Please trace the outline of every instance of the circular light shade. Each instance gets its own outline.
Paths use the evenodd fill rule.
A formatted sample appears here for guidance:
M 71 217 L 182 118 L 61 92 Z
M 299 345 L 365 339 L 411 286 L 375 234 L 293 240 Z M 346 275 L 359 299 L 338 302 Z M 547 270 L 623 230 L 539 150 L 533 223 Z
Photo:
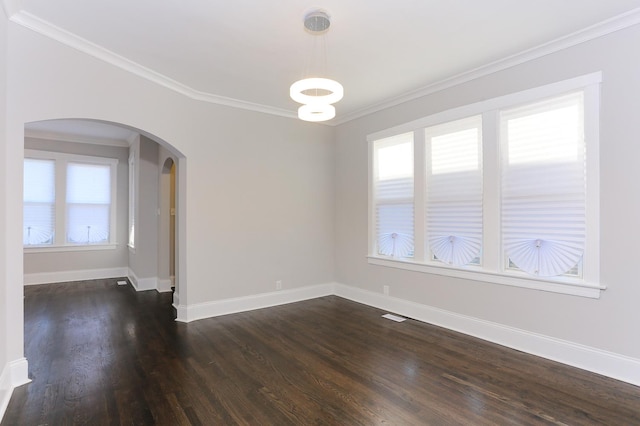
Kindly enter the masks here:
M 317 122 L 329 120 L 335 117 L 335 107 L 329 104 L 317 104 L 306 104 L 301 106 L 298 110 L 298 116 L 301 120 L 313 122 Z
M 336 81 L 324 78 L 309 78 L 297 81 L 290 86 L 290 95 L 293 100 L 302 104 L 332 104 L 342 99 L 344 94 L 342 85 Z M 312 92 L 314 91 L 329 92 L 328 94 L 320 95 L 309 95 L 304 92 Z

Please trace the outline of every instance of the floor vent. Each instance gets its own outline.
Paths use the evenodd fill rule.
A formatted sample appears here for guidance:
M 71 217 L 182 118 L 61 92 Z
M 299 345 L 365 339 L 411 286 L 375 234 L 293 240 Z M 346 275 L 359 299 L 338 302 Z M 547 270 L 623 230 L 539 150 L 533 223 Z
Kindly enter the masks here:
M 117 281 L 117 284 L 121 286 L 123 285 L 127 285 L 128 284 L 126 280 L 121 280 Z
M 382 315 L 382 317 L 396 322 L 402 322 L 406 320 L 408 318 L 406 318 L 391 314 L 387 313 L 389 314 L 386 314 Z

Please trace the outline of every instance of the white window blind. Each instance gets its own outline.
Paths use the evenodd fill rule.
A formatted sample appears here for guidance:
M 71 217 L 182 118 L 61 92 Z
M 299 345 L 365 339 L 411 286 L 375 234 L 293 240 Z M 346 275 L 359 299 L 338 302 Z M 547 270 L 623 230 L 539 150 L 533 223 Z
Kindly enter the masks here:
M 55 161 L 46 159 L 28 159 L 24 160 L 23 215 L 23 242 L 24 246 L 35 245 L 52 245 L 54 240 L 55 220 Z
M 506 267 L 513 265 L 530 274 L 540 276 L 556 276 L 578 270 L 585 248 L 586 217 L 585 204 L 586 181 L 583 91 L 507 110 L 500 112 L 500 126 L 502 145 L 502 236 Z
M 376 231 L 376 246 L 377 254 L 381 255 L 404 258 L 414 257 L 414 180 L 413 132 L 375 141 L 373 149 L 374 153 L 374 165 L 373 184 Z
M 426 153 L 426 224 L 427 242 L 433 258 L 445 263 L 458 266 L 479 262 L 482 243 L 482 197 L 481 140 L 482 116 L 476 116 L 430 127 L 425 130 Z
M 135 232 L 136 210 L 136 202 L 137 192 L 136 188 L 137 184 L 136 175 L 136 156 L 134 151 L 131 151 L 128 163 L 129 165 L 129 204 L 128 208 L 129 222 L 129 227 L 128 246 L 133 249 L 135 248 Z
M 67 243 L 84 244 L 105 243 L 109 241 L 110 227 L 111 195 L 111 166 L 104 164 L 90 164 L 69 162 L 67 166 L 67 184 L 66 188 L 67 216 Z

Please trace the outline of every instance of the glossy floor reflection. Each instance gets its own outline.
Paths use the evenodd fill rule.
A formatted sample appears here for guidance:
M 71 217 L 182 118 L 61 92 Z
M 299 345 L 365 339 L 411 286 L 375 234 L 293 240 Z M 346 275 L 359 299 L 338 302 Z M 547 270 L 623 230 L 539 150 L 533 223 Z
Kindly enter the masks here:
M 129 286 L 118 286 L 115 279 L 25 287 L 26 354 L 33 382 L 16 389 L 1 425 L 123 424 L 148 425 L 213 425 L 244 424 L 257 425 L 316 424 L 365 425 L 385 423 L 396 425 L 597 424 L 620 425 L 640 424 L 640 388 L 411 320 L 399 323 L 381 318 L 382 311 L 333 296 L 255 311 L 182 324 L 175 322 L 170 293 L 136 292 Z

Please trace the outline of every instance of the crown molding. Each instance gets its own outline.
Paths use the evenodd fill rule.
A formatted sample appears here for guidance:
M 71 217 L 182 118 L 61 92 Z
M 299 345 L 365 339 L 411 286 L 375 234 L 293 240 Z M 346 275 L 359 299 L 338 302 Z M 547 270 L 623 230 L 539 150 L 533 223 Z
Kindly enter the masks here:
M 53 132 L 30 129 L 24 129 L 24 137 L 29 138 L 65 142 L 81 143 L 88 144 L 109 146 L 118 147 L 124 147 L 129 148 L 131 144 L 129 140 L 102 138 L 86 136 L 82 136 L 61 132 Z
M 36 16 L 24 11 L 19 11 L 11 16 L 10 20 L 15 23 L 79 51 L 94 57 L 159 85 L 195 100 L 274 115 L 290 118 L 297 118 L 296 113 L 292 111 L 199 91 L 146 67 L 117 54 L 92 42 L 54 25 Z
M 423 87 L 385 100 L 344 115 L 334 121 L 332 125 L 339 125 L 394 106 L 432 94 L 518 65 L 598 38 L 629 27 L 640 24 L 640 7 L 630 11 L 573 33 L 504 58 Z
M 515 66 L 638 24 L 640 23 L 640 7 L 555 40 L 476 68 L 368 106 L 346 114 L 336 119 L 321 124 L 336 126 L 391 107 L 507 69 Z M 195 100 L 290 118 L 297 118 L 297 112 L 199 91 L 130 60 L 20 9 L 21 0 L 3 0 L 3 5 L 9 19 L 15 23 L 82 52 L 106 62 L 140 77 Z

